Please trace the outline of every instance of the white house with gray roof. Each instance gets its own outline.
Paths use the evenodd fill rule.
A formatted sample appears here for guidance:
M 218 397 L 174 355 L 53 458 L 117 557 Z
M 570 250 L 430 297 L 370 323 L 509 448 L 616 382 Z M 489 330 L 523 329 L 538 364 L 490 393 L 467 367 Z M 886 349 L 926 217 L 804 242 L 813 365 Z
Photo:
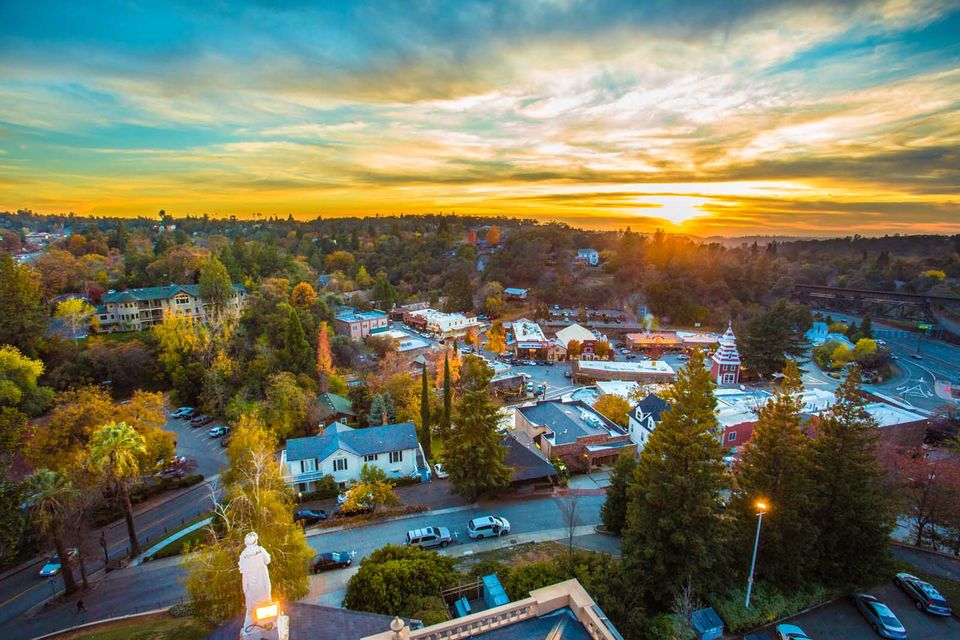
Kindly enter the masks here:
M 411 422 L 355 429 L 334 421 L 321 435 L 288 440 L 280 461 L 286 482 L 302 492 L 314 491 L 318 480 L 325 476 L 331 476 L 341 488 L 359 480 L 360 471 L 364 464 L 380 468 L 390 478 L 418 476 L 425 481 L 429 479 L 429 473 L 423 452 L 418 440 L 415 425 Z

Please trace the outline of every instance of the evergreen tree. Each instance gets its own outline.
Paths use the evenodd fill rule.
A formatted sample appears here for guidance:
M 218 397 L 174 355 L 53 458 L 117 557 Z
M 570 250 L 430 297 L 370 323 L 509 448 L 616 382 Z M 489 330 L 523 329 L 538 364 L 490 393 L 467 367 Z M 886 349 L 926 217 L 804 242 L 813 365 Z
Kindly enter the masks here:
M 490 399 L 488 384 L 476 388 L 466 389 L 456 407 L 456 424 L 450 431 L 444 444 L 444 465 L 449 471 L 454 492 L 471 501 L 482 494 L 506 487 L 510 481 L 510 468 L 505 465 L 506 448 L 497 429 L 500 421 L 499 407 Z M 445 395 L 448 388 L 445 384 Z
M 814 519 L 821 527 L 816 543 L 820 576 L 827 581 L 848 584 L 857 584 L 869 578 L 887 555 L 888 536 L 892 528 L 891 508 L 876 455 L 876 448 L 879 432 L 875 422 L 866 410 L 864 400 L 860 395 L 860 372 L 858 366 L 851 366 L 849 373 L 836 392 L 837 401 L 817 424 L 817 436 L 810 445 L 811 472 L 816 481 L 812 488 Z
M 717 542 L 720 534 L 720 493 L 724 485 L 724 469 L 712 382 L 700 351 L 695 351 L 688 363 L 678 374 L 676 381 L 664 397 L 670 407 L 640 454 L 634 484 L 630 489 L 626 525 L 623 532 L 624 559 L 632 580 L 652 599 L 665 605 L 689 581 L 699 592 L 711 585 L 721 564 L 721 549 Z
M 421 396 L 420 400 L 421 404 L 420 409 L 421 416 L 420 435 L 420 441 L 426 456 L 429 458 L 432 454 L 431 428 L 430 419 L 430 408 L 426 365 L 423 366 L 422 373 L 422 381 Z
M 313 356 L 310 344 L 307 340 L 301 321 L 297 312 L 291 307 L 288 313 L 288 317 L 284 340 L 284 348 L 280 354 L 281 364 L 284 370 L 289 371 L 295 374 L 307 373 L 311 367 Z
M 769 505 L 769 511 L 765 514 L 758 556 L 758 573 L 779 584 L 798 585 L 809 575 L 817 525 L 811 520 L 810 477 L 806 463 L 809 440 L 801 428 L 802 399 L 796 394 L 803 389 L 798 368 L 794 360 L 789 360 L 784 371 L 784 380 L 772 399 L 761 408 L 752 438 L 745 446 L 736 469 L 737 490 L 732 498 L 728 512 L 733 515 L 736 541 L 736 566 L 746 572 L 755 534 L 757 519 L 756 503 L 761 501 Z
M 625 524 L 628 504 L 628 488 L 632 484 L 637 464 L 635 457 L 629 453 L 623 453 L 618 459 L 610 476 L 610 483 L 606 490 L 606 498 L 601 508 L 600 514 L 605 528 L 609 531 L 619 535 L 622 531 Z
M 848 327 L 845 335 L 849 340 L 855 344 L 862 337 L 860 329 L 857 324 L 856 320 L 852 320 Z
M 24 355 L 32 357 L 37 355 L 39 346 L 47 327 L 47 316 L 41 305 L 41 294 L 39 277 L 28 265 L 18 265 L 8 253 L 0 253 L 0 308 L 7 312 L 0 314 L 0 344 L 7 344 L 19 348 Z
M 439 428 L 440 433 L 445 436 L 450 431 L 451 422 L 452 400 L 452 384 L 450 371 L 449 356 L 445 353 L 444 369 L 443 392 L 443 410 L 440 421 Z
M 808 308 L 802 305 L 793 305 L 781 299 L 768 310 L 756 316 L 748 322 L 738 341 L 738 347 L 744 366 L 765 377 L 784 369 L 787 357 L 799 358 L 803 356 L 807 345 L 804 334 L 812 325 L 812 317 Z

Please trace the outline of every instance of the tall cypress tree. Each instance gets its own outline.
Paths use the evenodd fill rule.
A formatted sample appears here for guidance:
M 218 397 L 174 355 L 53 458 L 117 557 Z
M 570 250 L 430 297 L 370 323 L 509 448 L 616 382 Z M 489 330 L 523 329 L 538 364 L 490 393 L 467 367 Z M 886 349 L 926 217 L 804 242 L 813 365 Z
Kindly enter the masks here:
M 735 475 L 737 485 L 727 513 L 732 514 L 735 528 L 735 549 L 734 567 L 747 573 L 757 522 L 756 502 L 763 501 L 770 509 L 765 513 L 757 563 L 757 573 L 777 583 L 795 586 L 807 578 L 812 567 L 813 548 L 817 526 L 811 517 L 811 482 L 807 461 L 808 438 L 801 429 L 802 399 L 796 394 L 803 389 L 796 361 L 788 360 L 783 381 L 773 398 L 762 407 L 751 439 L 744 448 Z
M 861 378 L 859 368 L 852 365 L 847 376 L 836 392 L 837 401 L 817 424 L 817 436 L 810 446 L 811 472 L 815 481 L 812 488 L 815 521 L 819 523 L 820 529 L 816 547 L 819 554 L 819 572 L 822 579 L 832 583 L 857 584 L 870 577 L 886 556 L 888 537 L 893 525 L 892 513 L 876 454 L 879 429 L 865 408 L 865 403 L 859 392 Z
M 719 539 L 720 535 L 721 490 L 724 486 L 724 469 L 712 380 L 704 366 L 703 354 L 696 350 L 685 368 L 679 372 L 676 381 L 665 395 L 669 409 L 641 452 L 635 476 L 636 482 L 630 489 L 626 525 L 623 535 L 624 560 L 631 579 L 651 599 L 666 605 L 688 580 L 698 591 L 713 584 L 721 563 Z
M 452 398 L 452 388 L 449 361 L 449 356 L 445 353 L 444 369 L 443 392 L 443 411 L 441 417 L 439 428 L 440 433 L 445 436 L 449 432 L 451 424 Z
M 295 309 L 291 307 L 288 314 L 288 319 L 284 339 L 284 347 L 281 357 L 284 369 L 295 374 L 306 373 L 312 368 L 313 356 L 311 346 L 307 339 L 300 319 Z
M 422 371 L 421 406 L 420 410 L 421 416 L 421 422 L 420 439 L 425 455 L 428 459 L 432 454 L 431 429 L 430 420 L 430 410 L 428 390 L 427 368 L 425 364 Z

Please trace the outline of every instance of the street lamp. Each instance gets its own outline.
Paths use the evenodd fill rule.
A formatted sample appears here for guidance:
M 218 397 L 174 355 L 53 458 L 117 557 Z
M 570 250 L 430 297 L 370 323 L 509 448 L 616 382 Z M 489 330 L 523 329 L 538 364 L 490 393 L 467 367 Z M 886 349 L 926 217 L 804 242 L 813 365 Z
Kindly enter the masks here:
M 754 576 L 754 572 L 757 555 L 759 539 L 762 522 L 762 517 L 768 508 L 768 506 L 764 501 L 759 501 L 754 504 L 758 510 L 758 522 L 750 569 L 747 585 L 745 601 L 745 608 L 749 609 Z

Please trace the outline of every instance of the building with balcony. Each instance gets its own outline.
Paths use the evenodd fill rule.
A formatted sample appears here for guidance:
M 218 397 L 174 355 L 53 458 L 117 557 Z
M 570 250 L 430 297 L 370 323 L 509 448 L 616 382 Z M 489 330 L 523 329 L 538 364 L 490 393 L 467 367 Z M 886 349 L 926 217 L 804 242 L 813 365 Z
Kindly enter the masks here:
M 132 289 L 121 291 L 111 291 L 102 295 L 102 304 L 96 308 L 101 331 L 135 331 L 145 329 L 162 322 L 165 312 L 170 311 L 204 322 L 208 320 L 213 310 L 213 304 L 200 298 L 199 285 L 191 284 Z M 233 294 L 225 304 L 225 311 L 239 312 L 247 300 L 247 289 L 242 284 L 233 284 Z
M 351 428 L 340 422 L 332 422 L 320 435 L 288 440 L 280 458 L 281 467 L 286 482 L 304 493 L 316 490 L 316 482 L 325 476 L 332 476 L 339 486 L 344 487 L 359 480 L 360 470 L 366 464 L 380 468 L 388 478 L 419 477 L 423 480 L 430 479 L 425 457 L 417 437 L 415 425 L 411 422 L 357 429 Z

